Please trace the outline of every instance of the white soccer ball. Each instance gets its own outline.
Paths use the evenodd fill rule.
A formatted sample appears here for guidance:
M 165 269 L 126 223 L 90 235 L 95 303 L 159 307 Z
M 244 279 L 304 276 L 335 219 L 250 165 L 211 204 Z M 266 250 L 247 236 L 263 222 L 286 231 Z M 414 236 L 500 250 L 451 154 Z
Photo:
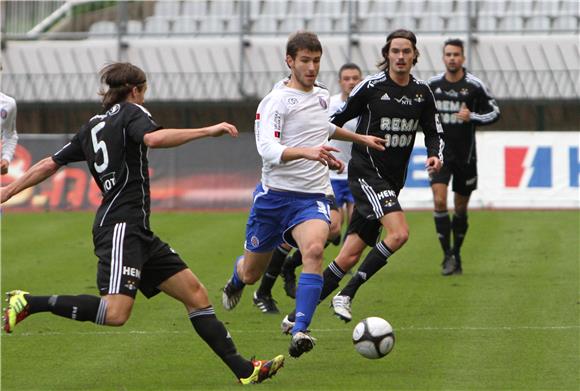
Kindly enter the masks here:
M 384 319 L 377 317 L 369 317 L 360 321 L 353 330 L 353 343 L 358 353 L 367 358 L 372 359 L 377 359 L 385 356 L 394 348 L 395 338 L 392 326 Z

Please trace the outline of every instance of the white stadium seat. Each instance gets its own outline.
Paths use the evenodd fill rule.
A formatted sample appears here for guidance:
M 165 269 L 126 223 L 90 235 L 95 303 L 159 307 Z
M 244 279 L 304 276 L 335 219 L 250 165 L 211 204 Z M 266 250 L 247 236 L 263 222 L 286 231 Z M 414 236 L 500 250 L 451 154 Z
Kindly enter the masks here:
M 99 21 L 92 24 L 89 29 L 88 33 L 90 38 L 111 38 L 117 34 L 117 26 L 115 22 L 109 21 Z
M 150 17 L 145 20 L 144 33 L 154 35 L 168 35 L 170 32 L 170 20 L 166 18 L 162 17 Z
M 172 17 L 179 16 L 181 11 L 181 2 L 176 0 L 165 0 L 161 1 L 156 1 L 154 8 L 154 16 L 167 17 Z
M 536 15 L 538 16 L 533 16 L 526 20 L 525 26 L 525 30 L 528 31 L 549 32 L 551 26 L 551 22 L 549 16 L 542 16 Z
M 187 16 L 176 18 L 174 22 L 172 32 L 179 34 L 194 34 L 198 32 L 197 23 L 198 25 L 198 20 L 191 15 L 187 15 Z

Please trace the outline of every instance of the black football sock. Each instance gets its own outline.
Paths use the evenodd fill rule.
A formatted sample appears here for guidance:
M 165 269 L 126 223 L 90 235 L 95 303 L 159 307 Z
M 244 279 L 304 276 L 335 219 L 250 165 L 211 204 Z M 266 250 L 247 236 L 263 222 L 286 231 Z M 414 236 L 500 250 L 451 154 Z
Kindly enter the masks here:
M 382 240 L 369 252 L 355 275 L 350 280 L 344 289 L 341 290 L 340 295 L 349 296 L 352 300 L 360 286 L 367 281 L 380 269 L 387 264 L 388 258 L 392 255 L 393 251 L 388 248 Z
M 267 269 L 261 279 L 260 285 L 256 291 L 257 296 L 271 296 L 271 290 L 274 285 L 277 278 L 281 272 L 282 266 L 289 251 L 281 247 L 277 247 L 273 253 L 271 259 L 270 263 Z
M 453 239 L 454 244 L 453 249 L 455 255 L 459 257 L 461 247 L 463 243 L 466 233 L 468 229 L 468 221 L 467 214 L 459 215 L 460 214 L 455 214 L 452 221 Z
M 345 275 L 345 273 L 334 261 L 329 264 L 323 273 L 323 286 L 320 297 L 320 301 L 323 301 L 325 299 L 339 286 L 340 282 Z
M 292 254 L 291 258 L 284 262 L 283 268 L 286 270 L 290 270 L 292 271 L 302 265 L 302 255 L 300 251 L 301 250 L 297 250 Z
M 106 300 L 96 296 L 88 295 L 67 296 L 67 295 L 40 296 L 24 295 L 29 305 L 29 313 L 45 312 L 49 311 L 56 315 L 79 321 L 90 321 L 99 324 L 105 324 L 106 312 L 107 304 Z
M 249 377 L 253 372 L 253 365 L 251 361 L 245 359 L 238 353 L 234 343 L 229 333 L 221 321 L 217 320 L 213 306 L 193 311 L 188 315 L 194 328 L 198 334 L 226 364 L 238 379 Z
M 323 273 L 323 287 L 320 296 L 319 302 L 323 301 L 327 297 L 338 287 L 340 282 L 346 273 L 333 261 L 332 263 L 327 266 Z M 290 313 L 288 315 L 288 320 L 294 322 L 295 320 L 296 311 L 295 309 Z
M 448 211 L 444 210 L 445 211 L 435 211 L 434 214 L 435 227 L 437 232 L 441 247 L 446 255 L 450 252 L 451 222 Z

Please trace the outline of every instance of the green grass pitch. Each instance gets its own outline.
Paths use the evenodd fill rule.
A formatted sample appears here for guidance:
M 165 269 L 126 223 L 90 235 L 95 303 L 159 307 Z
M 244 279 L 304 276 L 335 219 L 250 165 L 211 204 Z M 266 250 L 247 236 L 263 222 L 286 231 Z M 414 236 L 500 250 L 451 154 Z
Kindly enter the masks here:
M 408 244 L 391 258 L 389 264 L 361 289 L 353 305 L 354 321 L 346 325 L 331 315 L 327 300 L 319 306 L 311 326 L 318 343 L 314 350 L 297 360 L 288 358 L 284 369 L 274 378 L 257 387 L 262 390 L 578 390 L 580 384 L 579 211 L 543 212 L 471 211 L 470 227 L 463 251 L 464 276 L 440 277 L 441 255 L 430 212 L 407 212 L 411 233 Z M 1 336 L 1 390 L 233 390 L 241 387 L 226 367 L 194 333 L 183 306 L 161 294 L 150 301 L 139 295 L 130 321 L 123 328 L 110 328 L 72 321 L 47 314 L 34 315 L 18 325 L 14 334 Z M 252 287 L 247 287 L 239 307 L 228 313 L 220 306 L 221 288 L 231 273 L 233 258 L 242 251 L 246 213 L 156 213 L 151 221 L 155 232 L 181 254 L 208 289 L 219 318 L 226 323 L 242 355 L 264 358 L 287 352 L 289 338 L 278 331 L 281 317 L 260 314 L 251 301 Z M 96 294 L 96 265 L 90 232 L 92 213 L 67 213 L 16 214 L 4 211 L 2 218 L 2 291 L 24 289 L 36 294 Z M 367 360 L 358 355 L 352 346 L 351 333 L 357 319 L 377 315 L 392 322 L 397 340 L 391 355 L 379 360 Z M 292 309 L 292 301 L 283 294 L 281 279 L 273 292 L 283 312 Z M 339 250 L 331 245 L 324 254 L 327 264 Z

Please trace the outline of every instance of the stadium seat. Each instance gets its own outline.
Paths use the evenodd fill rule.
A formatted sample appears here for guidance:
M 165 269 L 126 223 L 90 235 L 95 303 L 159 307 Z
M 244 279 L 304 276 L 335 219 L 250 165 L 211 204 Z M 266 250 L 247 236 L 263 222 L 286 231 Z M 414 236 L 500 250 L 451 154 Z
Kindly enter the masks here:
M 143 24 L 142 21 L 138 20 L 128 20 L 127 23 L 127 32 L 129 35 L 136 36 L 140 36 L 142 32 L 143 28 Z
M 208 14 L 208 1 L 204 0 L 189 0 L 183 2 L 181 15 L 185 17 L 202 17 Z
M 349 21 L 347 15 L 343 15 L 336 18 L 334 20 L 333 31 L 337 33 L 345 33 L 348 31 L 349 27 Z
M 479 16 L 477 20 L 477 30 L 479 31 L 492 32 L 496 30 L 498 26 L 498 24 L 496 16 L 490 15 L 486 15 L 484 16 Z
M 453 0 L 432 0 L 427 2 L 428 10 L 432 13 L 438 15 L 448 15 L 453 12 Z
M 288 5 L 286 1 L 270 0 L 265 0 L 262 5 L 261 14 L 268 15 L 272 15 L 280 19 L 286 16 L 288 12 Z
M 396 17 L 399 12 L 400 12 L 399 7 L 399 1 L 388 0 L 390 1 L 376 1 L 368 6 L 372 8 L 368 11 L 374 14 L 386 17 Z
M 428 14 L 419 19 L 420 23 L 416 31 L 425 32 L 436 33 L 440 32 L 444 30 L 444 22 L 443 18 L 438 15 L 434 14 Z
M 341 0 L 336 0 L 334 1 L 318 1 L 316 7 L 315 11 L 317 15 L 332 15 L 334 18 L 344 13 L 345 15 L 348 11 L 345 2 Z
M 467 30 L 468 26 L 468 17 L 466 13 L 455 13 L 446 19 L 447 21 L 445 31 L 453 33 L 463 32 Z
M 292 0 L 288 2 L 288 11 L 287 16 L 298 16 L 307 18 L 314 14 L 315 2 L 311 0 Z
M 153 11 L 154 16 L 165 17 L 172 17 L 179 16 L 181 11 L 181 1 L 173 0 L 164 0 L 160 1 L 156 1 L 154 8 L 154 13 Z
M 289 34 L 299 30 L 303 30 L 307 28 L 307 21 L 305 18 L 298 16 L 289 16 L 282 19 L 279 31 L 283 33 Z M 316 30 L 313 31 L 317 32 Z
M 262 15 L 253 22 L 251 29 L 254 32 L 259 33 L 278 34 L 278 22 L 276 18 L 265 15 Z
M 89 38 L 93 38 L 97 39 L 102 38 L 111 38 L 117 36 L 117 26 L 115 22 L 109 21 L 99 21 L 92 24 L 89 29 L 88 34 Z
M 308 29 L 318 34 L 329 33 L 333 32 L 333 22 L 331 14 L 315 14 L 310 20 L 308 24 Z
M 525 25 L 525 30 L 529 32 L 531 31 L 536 32 L 548 33 L 551 27 L 550 18 L 547 16 L 537 15 L 531 17 L 526 20 Z
M 500 18 L 498 26 L 498 30 L 504 32 L 521 32 L 524 26 L 523 17 L 518 15 L 508 15 Z
M 555 18 L 553 24 L 552 29 L 556 32 L 566 31 L 567 32 L 573 31 L 578 32 L 579 27 L 578 24 L 578 16 L 564 15 L 566 16 L 559 16 Z
M 229 18 L 226 18 L 225 21 L 226 26 L 225 31 L 229 32 L 230 33 L 238 33 L 242 31 L 241 26 L 240 16 L 238 15 L 233 15 Z
M 208 15 L 226 16 L 230 16 L 239 13 L 241 9 L 240 5 L 241 5 L 239 1 L 233 0 L 210 0 L 209 7 L 209 11 Z
M 162 36 L 170 34 L 170 20 L 164 17 L 150 17 L 145 20 L 144 30 L 143 30 L 145 34 L 152 35 Z
M 191 15 L 187 15 L 187 16 L 176 18 L 173 24 L 172 31 L 177 34 L 196 34 L 198 31 L 198 20 Z
M 366 18 L 362 19 L 362 23 L 360 23 L 360 31 L 363 32 L 373 33 L 378 32 L 385 32 L 389 30 L 389 21 L 387 17 L 383 15 L 368 15 Z
M 511 15 L 527 16 L 532 15 L 534 2 L 530 0 L 511 0 L 507 2 L 506 10 L 506 14 Z M 552 1 L 548 0 L 547 3 Z
M 550 16 L 549 17 L 558 15 L 559 11 L 559 5 L 557 1 L 536 1 L 533 11 L 534 15 Z
M 208 15 L 208 16 L 200 20 L 199 28 L 199 32 L 202 33 L 217 34 L 221 34 L 226 30 L 225 20 L 223 17 L 216 15 Z
M 417 21 L 415 17 L 411 14 L 397 14 L 391 21 L 393 29 L 397 29 L 402 28 L 413 31 L 416 30 L 417 25 Z
M 423 16 L 427 8 L 427 0 L 407 0 L 402 2 L 401 2 L 399 7 L 398 12 L 403 13 L 407 13 L 411 15 L 418 16 Z

